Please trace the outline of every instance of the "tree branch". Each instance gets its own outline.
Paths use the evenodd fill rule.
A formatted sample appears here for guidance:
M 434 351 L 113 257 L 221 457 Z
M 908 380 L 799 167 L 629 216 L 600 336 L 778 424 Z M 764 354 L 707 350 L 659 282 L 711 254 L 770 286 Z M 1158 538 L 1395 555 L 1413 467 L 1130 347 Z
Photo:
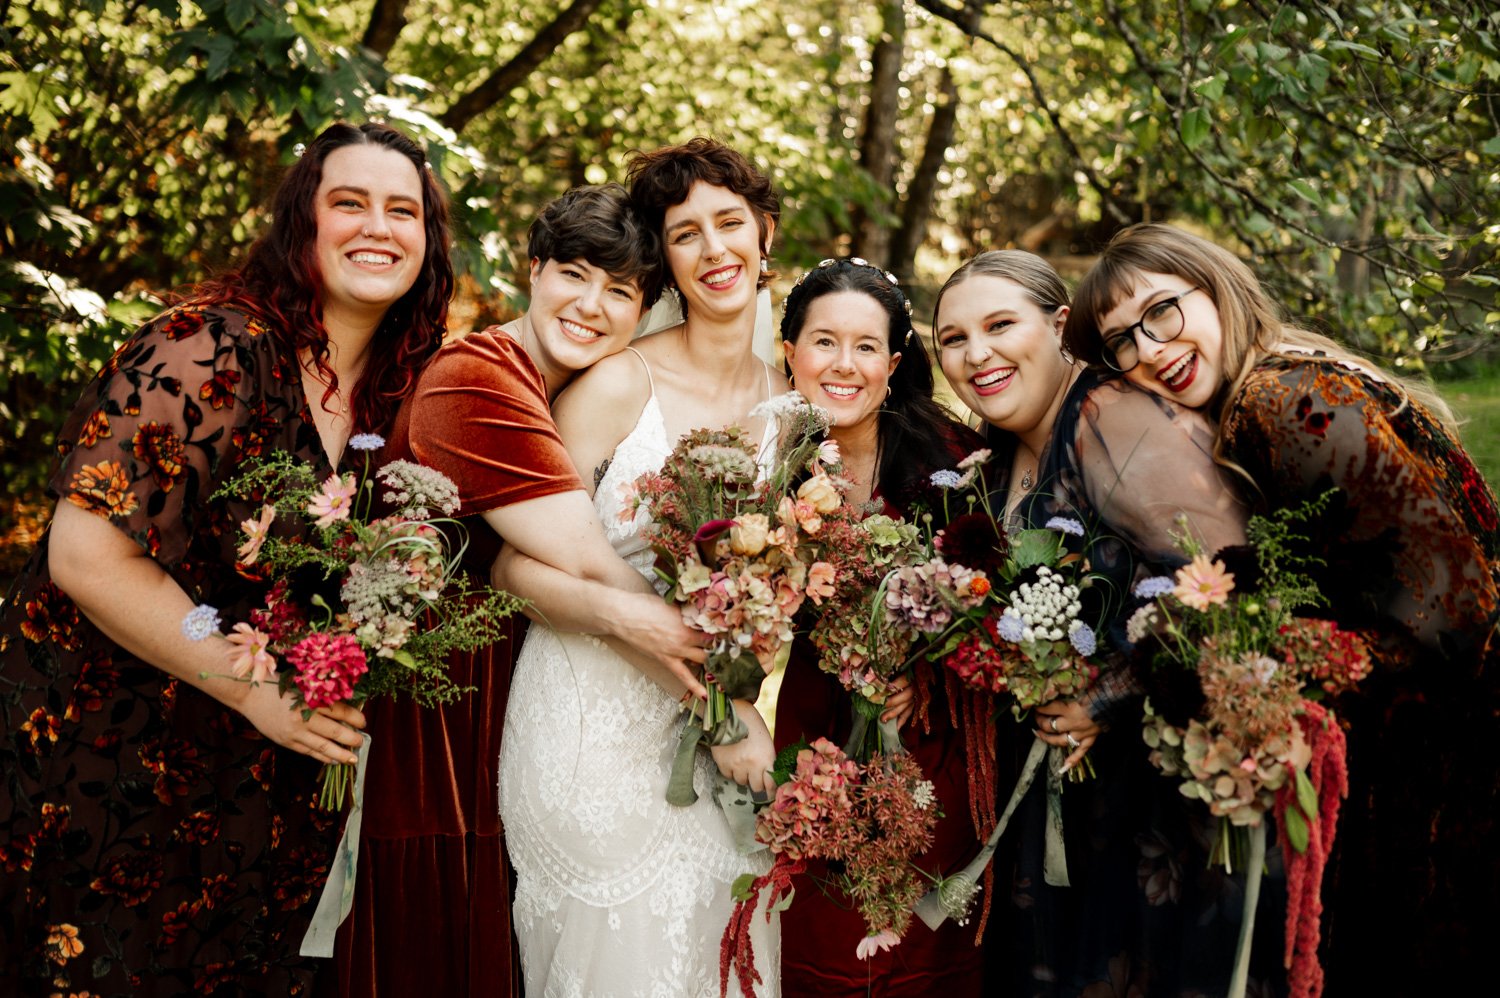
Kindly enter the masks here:
M 407 22 L 405 15 L 409 0 L 375 0 L 375 4 L 370 16 L 361 44 L 382 58 L 387 56 Z
M 494 105 L 535 70 L 568 36 L 581 27 L 601 4 L 603 0 L 573 0 L 572 4 L 558 13 L 554 20 L 539 31 L 534 38 L 506 63 L 498 68 L 488 77 L 453 103 L 440 119 L 445 126 L 459 133 L 474 118 Z

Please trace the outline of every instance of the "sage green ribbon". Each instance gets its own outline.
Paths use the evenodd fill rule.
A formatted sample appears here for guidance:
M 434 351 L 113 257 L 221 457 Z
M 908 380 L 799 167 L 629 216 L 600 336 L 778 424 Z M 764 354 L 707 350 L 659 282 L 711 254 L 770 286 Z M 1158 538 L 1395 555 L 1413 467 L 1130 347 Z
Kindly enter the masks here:
M 1260 823 L 1250 827 L 1250 854 L 1245 871 L 1246 879 L 1243 920 L 1240 929 L 1235 961 L 1227 998 L 1245 998 L 1246 993 L 1255 919 L 1267 849 L 1267 833 L 1266 826 L 1270 816 L 1263 816 Z
M 737 783 L 721 774 L 717 774 L 712 795 L 724 816 L 732 835 L 737 852 L 745 856 L 764 850 L 768 846 L 756 840 L 756 811 L 757 801 L 748 787 Z
M 958 873 L 945 878 L 914 905 L 913 912 L 931 929 L 936 930 L 950 917 L 961 919 L 965 917 L 984 871 L 990 862 L 1001 838 L 1018 806 L 1032 786 L 1038 771 L 1053 749 L 1043 741 L 1036 740 L 1025 762 L 1010 799 L 979 853 Z
M 332 958 L 337 929 L 351 911 L 355 887 L 362 813 L 363 790 L 371 736 L 364 732 L 361 744 L 356 753 L 356 775 L 352 804 L 344 830 L 333 855 L 327 880 L 299 951 L 302 956 Z

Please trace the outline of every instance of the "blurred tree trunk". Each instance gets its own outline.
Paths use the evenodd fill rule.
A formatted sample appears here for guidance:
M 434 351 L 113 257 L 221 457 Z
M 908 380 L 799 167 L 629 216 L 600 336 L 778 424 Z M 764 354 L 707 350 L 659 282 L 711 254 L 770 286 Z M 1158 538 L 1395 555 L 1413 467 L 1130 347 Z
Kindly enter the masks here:
M 880 7 L 882 25 L 880 37 L 873 49 L 869 99 L 860 146 L 860 162 L 877 190 L 890 192 L 893 188 L 897 156 L 896 127 L 899 110 L 900 72 L 904 61 L 905 39 L 905 13 L 903 0 L 882 0 Z M 856 211 L 853 221 L 853 253 L 882 266 L 886 266 L 890 243 L 890 232 L 882 212 L 862 207 Z
M 405 15 L 409 0 L 376 0 L 361 43 L 366 48 L 383 58 L 387 56 L 407 22 Z
M 904 284 L 913 276 L 915 255 L 925 239 L 939 174 L 953 140 L 959 103 L 958 89 L 950 66 L 945 66 L 940 80 L 938 97 L 921 159 L 909 187 L 901 212 L 901 224 L 889 252 L 888 266 Z

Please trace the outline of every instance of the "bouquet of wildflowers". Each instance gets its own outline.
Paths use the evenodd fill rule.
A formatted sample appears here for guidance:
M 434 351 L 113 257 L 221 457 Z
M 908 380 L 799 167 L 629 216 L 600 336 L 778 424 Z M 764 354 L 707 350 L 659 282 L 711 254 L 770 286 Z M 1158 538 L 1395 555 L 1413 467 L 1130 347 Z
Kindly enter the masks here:
M 1352 688 L 1369 673 L 1370 659 L 1362 638 L 1325 621 L 1293 617 L 1293 610 L 1320 604 L 1321 596 L 1301 569 L 1307 562 L 1295 556 L 1293 524 L 1316 512 L 1327 496 L 1299 508 L 1250 521 L 1248 549 L 1227 549 L 1212 559 L 1185 540 L 1182 545 L 1192 560 L 1172 577 L 1149 578 L 1136 586 L 1136 595 L 1152 599 L 1133 614 L 1126 631 L 1155 669 L 1195 677 L 1190 693 L 1199 703 L 1196 710 L 1157 709 L 1147 700 L 1143 734 L 1153 761 L 1190 798 L 1202 801 L 1221 824 L 1210 860 L 1231 869 L 1245 851 L 1244 835 L 1230 831 L 1248 829 L 1249 864 L 1242 862 L 1256 891 L 1265 847 L 1265 817 L 1272 814 L 1282 834 L 1288 877 L 1287 958 L 1294 994 L 1318 994 L 1322 972 L 1315 959 L 1321 902 L 1317 890 L 1335 831 L 1340 798 L 1347 788 L 1344 736 L 1320 699 Z M 1255 892 L 1247 887 L 1247 927 L 1253 922 Z M 1248 936 L 1242 936 L 1241 965 L 1247 960 Z M 1236 982 L 1243 988 L 1243 968 L 1237 969 Z
M 501 637 L 500 621 L 520 606 L 512 596 L 487 590 L 473 591 L 458 567 L 462 546 L 453 551 L 450 536 L 462 537 L 462 527 L 450 517 L 458 510 L 457 488 L 444 475 L 418 464 L 395 460 L 370 475 L 369 454 L 385 444 L 377 434 L 360 434 L 350 439 L 350 447 L 367 453 L 363 473 L 334 474 L 320 483 L 310 466 L 282 452 L 250 465 L 217 493 L 262 501 L 258 516 L 243 523 L 238 568 L 245 577 L 273 580 L 263 606 L 225 635 L 238 649 L 232 674 L 248 682 L 276 682 L 282 690 L 295 689 L 306 711 L 344 701 L 362 704 L 375 696 L 408 694 L 425 705 L 451 701 L 463 692 L 445 672 L 450 652 L 478 648 Z M 325 766 L 320 803 L 326 809 L 341 809 L 355 778 L 354 765 Z M 217 609 L 201 604 L 184 619 L 183 633 L 198 640 L 220 631 Z M 374 517 L 377 479 L 390 515 Z
M 657 554 L 656 572 L 667 586 L 666 599 L 680 605 L 684 621 L 713 639 L 705 671 L 708 700 L 692 706 L 668 789 L 668 801 L 685 806 L 697 798 L 691 784 L 693 752 L 699 743 L 731 744 L 747 734 L 729 702 L 735 699 L 754 700 L 777 651 L 793 638 L 793 619 L 806 598 L 818 602 L 833 595 L 834 569 L 818 557 L 823 518 L 840 505 L 837 448 L 822 439 L 828 425 L 827 413 L 790 392 L 751 412 L 778 420 L 779 439 L 774 462 L 757 463 L 756 448 L 740 427 L 692 431 L 680 440 L 660 471 L 641 476 L 636 482 L 633 509 L 649 511 L 651 522 L 644 532 Z
M 773 802 L 758 814 L 756 835 L 776 856 L 771 871 L 761 876 L 745 875 L 734 885 L 738 903 L 721 945 L 721 992 L 726 991 L 731 967 L 746 998 L 757 980 L 748 930 L 763 891 L 769 888 L 766 916 L 791 904 L 791 882 L 811 858 L 829 861 L 833 883 L 863 915 L 868 932 L 856 952 L 862 960 L 897 944 L 909 927 L 913 905 L 924 892 L 923 874 L 910 860 L 928 850 L 939 813 L 932 786 L 909 755 L 875 756 L 863 765 L 852 760 L 826 739 L 818 739 L 809 746 L 793 746 L 778 759 L 778 787 Z

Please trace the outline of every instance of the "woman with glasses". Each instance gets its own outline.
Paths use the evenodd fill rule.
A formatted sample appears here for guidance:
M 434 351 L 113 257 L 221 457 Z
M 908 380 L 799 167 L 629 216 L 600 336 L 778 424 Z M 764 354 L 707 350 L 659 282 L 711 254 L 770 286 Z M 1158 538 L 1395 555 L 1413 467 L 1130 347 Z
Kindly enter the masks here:
M 939 293 L 932 322 L 941 368 L 957 395 L 988 424 L 993 454 L 986 482 L 1003 498 L 1007 531 L 1044 527 L 1057 516 L 1077 521 L 1084 528 L 1083 551 L 1098 580 L 1083 616 L 1117 648 L 1122 647 L 1128 589 L 1138 574 L 1152 574 L 1185 561 L 1174 541 L 1180 515 L 1207 551 L 1243 542 L 1243 512 L 1226 477 L 1210 456 L 1211 428 L 1198 414 L 1080 367 L 1058 349 L 1069 311 L 1067 287 L 1042 258 L 1016 250 L 983 253 L 956 270 Z M 1072 750 L 1065 765 L 1076 766 L 1088 752 L 1096 778 L 1067 786 L 1061 797 L 1070 886 L 1049 886 L 1044 875 L 1048 795 L 1039 779 L 1018 810 L 997 863 L 1000 896 L 1009 902 L 986 939 L 993 986 L 1004 982 L 1004 993 L 1069 997 L 1091 994 L 1175 994 L 1200 987 L 1207 994 L 1227 984 L 1230 963 L 1199 970 L 1190 929 L 1201 914 L 1178 905 L 1156 909 L 1138 880 L 1139 871 L 1161 857 L 1143 854 L 1156 788 L 1170 786 L 1149 765 L 1138 732 L 1142 703 L 1131 674 L 1116 659 L 1104 658 L 1100 680 L 1078 701 L 1043 704 L 1031 714 L 1015 754 L 1026 755 L 1034 738 Z
M 1286 323 L 1249 268 L 1226 249 L 1166 225 L 1142 225 L 1118 233 L 1082 282 L 1064 336 L 1065 347 L 1094 366 L 1118 371 L 1131 383 L 1218 420 L 1213 449 L 1221 462 L 1253 483 L 1247 493 L 1262 510 L 1293 507 L 1337 490 L 1306 540 L 1321 563 L 1313 572 L 1337 624 L 1364 633 L 1376 658 L 1373 674 L 1334 706 L 1347 728 L 1350 788 L 1325 884 L 1324 961 L 1330 993 L 1430 994 L 1444 982 L 1472 979 L 1496 923 L 1469 913 L 1494 910 L 1489 896 L 1500 877 L 1495 840 L 1496 778 L 1487 750 L 1500 734 L 1496 624 L 1500 603 L 1500 519 L 1493 494 L 1458 441 L 1450 414 L 1435 394 L 1350 353 L 1331 340 Z

